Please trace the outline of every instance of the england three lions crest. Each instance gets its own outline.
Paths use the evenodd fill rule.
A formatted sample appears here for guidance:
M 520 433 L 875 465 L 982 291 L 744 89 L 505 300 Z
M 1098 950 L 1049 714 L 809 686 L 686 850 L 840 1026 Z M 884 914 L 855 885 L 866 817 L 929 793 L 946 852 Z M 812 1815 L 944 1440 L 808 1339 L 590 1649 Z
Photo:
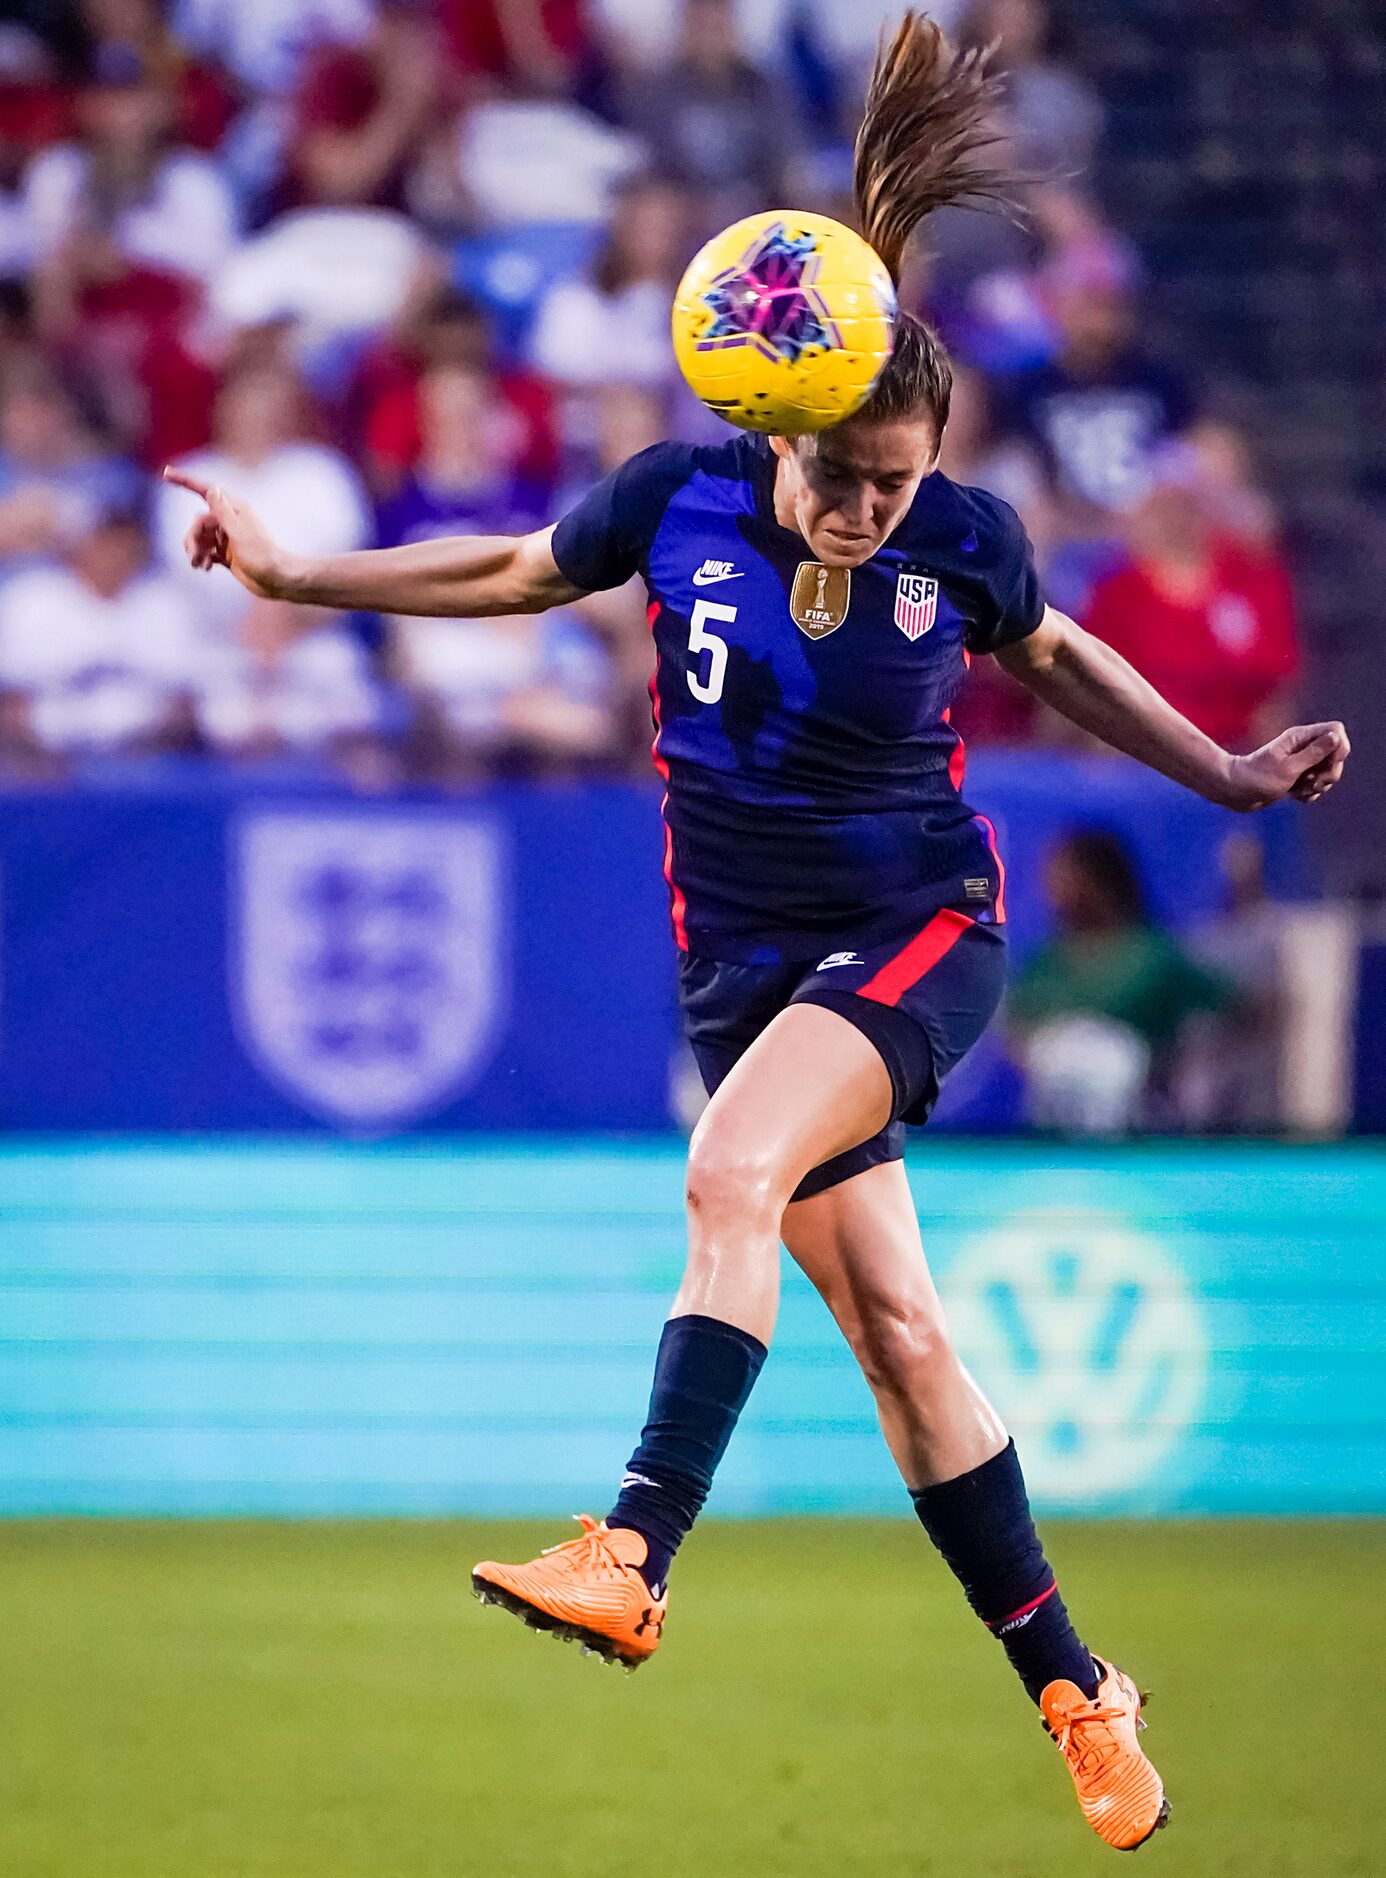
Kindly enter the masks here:
M 918 574 L 902 574 L 898 577 L 894 617 L 897 625 L 911 642 L 927 633 L 935 623 L 938 599 L 938 581 L 934 578 Z
M 231 962 L 233 994 L 243 1041 L 270 1078 L 304 1106 L 352 1128 L 375 1129 L 404 1125 L 466 1092 L 488 1059 L 502 1005 L 499 933 L 501 872 L 498 838 L 489 826 L 435 815 L 264 813 L 244 818 L 236 833 L 238 927 Z

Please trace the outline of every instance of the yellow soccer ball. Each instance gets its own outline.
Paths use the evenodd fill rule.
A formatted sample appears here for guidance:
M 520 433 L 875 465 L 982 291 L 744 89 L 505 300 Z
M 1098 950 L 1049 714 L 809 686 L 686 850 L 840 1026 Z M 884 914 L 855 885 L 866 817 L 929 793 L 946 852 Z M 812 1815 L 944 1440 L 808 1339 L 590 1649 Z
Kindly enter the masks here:
M 696 254 L 679 287 L 673 309 L 673 342 L 680 367 L 690 387 L 708 407 L 741 428 L 787 435 L 817 431 L 847 418 L 866 400 L 890 354 L 897 298 L 886 266 L 859 234 L 827 216 L 783 211 L 747 217 L 712 239 Z

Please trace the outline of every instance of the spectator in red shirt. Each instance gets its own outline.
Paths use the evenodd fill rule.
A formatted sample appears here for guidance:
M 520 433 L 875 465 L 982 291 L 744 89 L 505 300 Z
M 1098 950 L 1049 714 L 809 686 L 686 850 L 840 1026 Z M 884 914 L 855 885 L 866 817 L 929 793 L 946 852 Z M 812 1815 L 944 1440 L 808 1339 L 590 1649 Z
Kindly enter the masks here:
M 559 464 L 552 393 L 538 375 L 519 367 L 498 368 L 493 364 L 490 328 L 482 307 L 445 282 L 423 279 L 389 341 L 364 356 L 357 377 L 355 398 L 362 422 L 368 480 L 378 495 L 392 495 L 419 457 L 422 444 L 419 384 L 429 369 L 452 365 L 493 373 L 497 394 L 512 415 L 507 468 L 517 475 L 547 486 L 555 481 Z
M 1270 547 L 1249 545 L 1217 525 L 1218 508 L 1197 451 L 1177 443 L 1161 449 L 1151 458 L 1149 489 L 1127 520 L 1129 561 L 1096 586 L 1083 624 L 1119 652 L 1180 711 L 1217 742 L 1234 749 L 1255 748 L 1283 722 L 1284 694 L 1299 669 L 1292 594 L 1284 565 Z
M 78 98 L 82 138 L 45 151 L 28 167 L 22 208 L 37 259 L 32 278 L 34 327 L 46 346 L 76 374 L 96 383 L 122 440 L 151 466 L 205 443 L 214 388 L 212 373 L 190 345 L 188 335 L 201 306 L 202 278 L 213 271 L 237 238 L 237 216 L 231 193 L 215 163 L 170 141 L 177 110 L 171 74 L 127 41 L 111 38 L 98 43 L 89 80 Z M 135 26 L 135 9 L 93 9 L 93 21 Z
M 35 152 L 72 136 L 76 123 L 75 91 L 63 78 L 47 49 L 38 41 L 16 36 L 0 56 L 0 265 L 6 273 L 17 272 L 27 257 L 21 248 L 7 240 L 9 215 L 6 202 L 19 183 L 27 160 Z
M 448 45 L 456 65 L 466 74 L 505 83 L 518 83 L 544 90 L 563 90 L 572 83 L 579 65 L 591 53 L 582 0 L 443 0 L 442 18 Z
M 378 508 L 378 546 L 394 546 L 456 534 L 520 535 L 542 527 L 548 518 L 549 488 L 516 475 L 513 469 L 513 413 L 502 401 L 489 374 L 476 366 L 443 364 L 426 373 L 417 388 L 422 447 L 419 459 L 397 493 Z
M 402 208 L 408 170 L 435 118 L 440 100 L 440 57 L 434 25 L 426 12 L 404 0 L 385 0 L 371 38 L 361 46 L 326 45 L 309 56 L 294 100 L 292 129 L 280 206 L 365 206 Z
M 155 468 L 208 442 L 217 375 L 187 339 L 199 304 L 195 287 L 186 278 L 129 261 L 103 230 L 90 229 L 68 247 L 60 275 L 50 271 L 44 282 L 44 330 L 51 351 L 77 375 L 96 379 L 124 443 L 148 468 Z

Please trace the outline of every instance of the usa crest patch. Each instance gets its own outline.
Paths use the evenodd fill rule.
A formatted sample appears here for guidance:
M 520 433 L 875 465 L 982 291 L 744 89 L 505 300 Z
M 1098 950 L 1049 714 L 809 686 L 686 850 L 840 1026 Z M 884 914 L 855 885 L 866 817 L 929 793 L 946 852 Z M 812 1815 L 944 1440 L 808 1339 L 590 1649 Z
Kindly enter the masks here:
M 898 577 L 894 616 L 896 624 L 909 640 L 915 640 L 931 629 L 935 622 L 938 597 L 938 582 L 935 578 L 918 574 L 902 574 Z

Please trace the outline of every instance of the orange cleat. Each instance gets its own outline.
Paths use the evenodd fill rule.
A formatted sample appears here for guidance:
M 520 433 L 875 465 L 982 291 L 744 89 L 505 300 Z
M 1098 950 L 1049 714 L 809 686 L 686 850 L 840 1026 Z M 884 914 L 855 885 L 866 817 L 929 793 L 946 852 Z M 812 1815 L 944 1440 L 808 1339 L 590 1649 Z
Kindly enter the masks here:
M 639 1569 L 647 1557 L 646 1539 L 632 1529 L 612 1527 L 581 1514 L 582 1535 L 548 1550 L 530 1563 L 510 1566 L 485 1560 L 473 1569 L 473 1592 L 484 1603 L 500 1605 L 531 1627 L 579 1644 L 602 1659 L 635 1669 L 657 1649 L 665 1618 L 667 1594 L 654 1597 Z
M 1095 1698 L 1089 1700 L 1073 1682 L 1060 1679 L 1048 1685 L 1041 1694 L 1041 1709 L 1045 1723 L 1068 1764 L 1085 1819 L 1105 1842 L 1120 1850 L 1135 1850 L 1167 1823 L 1170 1809 L 1159 1775 L 1138 1744 L 1137 1733 L 1146 1724 L 1139 1718 L 1143 1699 L 1130 1679 L 1114 1666 L 1094 1658 L 1104 1675 Z

